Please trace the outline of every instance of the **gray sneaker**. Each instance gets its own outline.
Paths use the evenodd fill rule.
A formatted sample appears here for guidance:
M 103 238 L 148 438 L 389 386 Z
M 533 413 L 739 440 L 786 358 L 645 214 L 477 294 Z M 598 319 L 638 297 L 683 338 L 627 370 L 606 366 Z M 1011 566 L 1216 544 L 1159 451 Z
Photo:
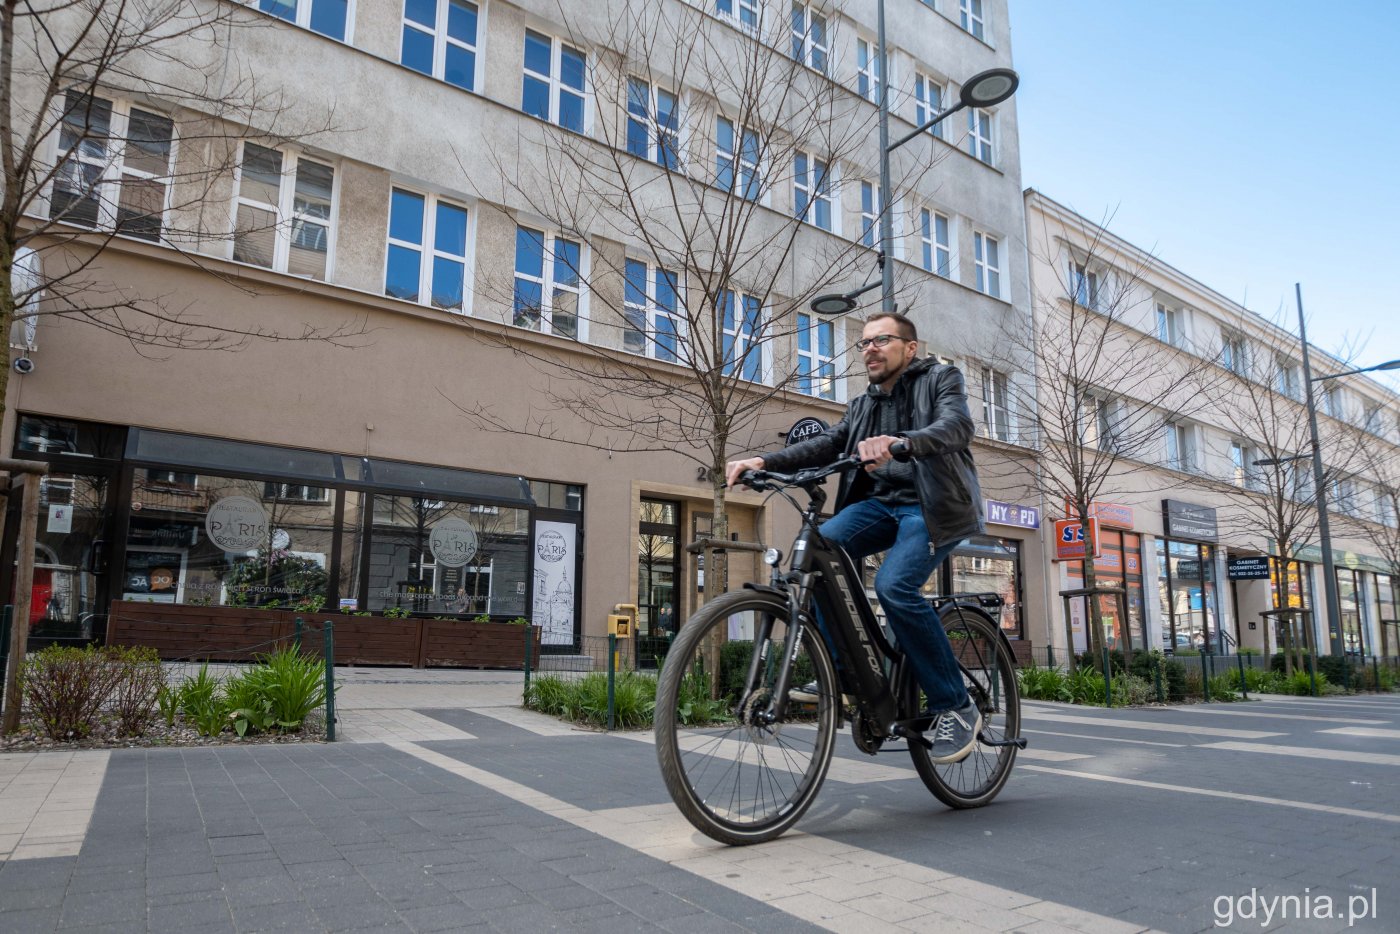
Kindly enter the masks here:
M 982 722 L 980 711 L 970 697 L 962 707 L 941 712 L 932 727 L 932 737 L 933 747 L 928 756 L 936 764 L 953 764 L 961 761 L 969 755 L 975 747 Z

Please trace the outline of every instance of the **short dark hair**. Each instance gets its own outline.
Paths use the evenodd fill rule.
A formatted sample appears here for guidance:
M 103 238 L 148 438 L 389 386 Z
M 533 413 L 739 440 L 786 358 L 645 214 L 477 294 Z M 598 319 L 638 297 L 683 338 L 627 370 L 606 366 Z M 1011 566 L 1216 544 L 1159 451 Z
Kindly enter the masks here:
M 911 341 L 918 341 L 918 336 L 916 326 L 910 318 L 898 312 L 880 312 L 868 319 L 867 324 L 880 319 L 888 319 L 893 321 L 897 324 L 899 331 L 899 337 Z

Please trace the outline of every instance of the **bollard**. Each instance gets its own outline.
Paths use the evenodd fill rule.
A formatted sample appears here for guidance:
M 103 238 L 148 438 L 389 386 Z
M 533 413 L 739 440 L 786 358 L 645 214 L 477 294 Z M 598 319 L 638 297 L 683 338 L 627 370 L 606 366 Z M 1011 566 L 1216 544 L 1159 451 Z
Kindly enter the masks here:
M 1243 655 L 1236 655 L 1238 665 L 1240 684 L 1240 688 L 1243 700 L 1248 700 L 1247 685 L 1243 660 Z
M 611 632 L 608 636 L 608 662 L 607 685 L 607 729 L 610 731 L 614 729 L 615 719 L 615 684 L 616 662 L 616 635 Z
M 1201 670 L 1203 685 L 1203 702 L 1210 703 L 1209 678 L 1207 672 L 1207 657 L 1203 652 L 1199 655 L 1201 663 Z
M 328 743 L 335 741 L 335 703 L 333 640 L 333 622 L 326 619 L 323 623 L 324 641 L 324 652 L 323 657 L 325 672 L 326 696 L 326 735 Z
M 533 626 L 527 622 L 524 628 L 525 629 L 524 668 L 524 698 L 528 702 L 529 694 L 529 688 L 531 676 L 531 670 L 533 642 Z
M 1103 662 L 1103 669 L 1105 680 L 1105 708 L 1112 708 L 1111 677 L 1112 679 L 1109 651 L 1106 646 L 1102 648 Z
M 7 603 L 0 612 L 0 684 L 7 683 L 5 679 L 10 651 L 10 633 L 12 621 L 13 606 Z M 0 686 L 0 707 L 3 707 L 4 699 L 4 689 Z
M 294 652 L 299 656 L 301 652 L 303 626 L 303 618 L 299 616 L 295 618 L 294 626 L 293 645 Z
M 1054 668 L 1055 666 L 1054 649 L 1052 644 L 1046 644 L 1047 663 L 1047 667 Z
M 1373 677 L 1372 690 L 1378 692 L 1381 690 L 1378 669 L 1377 656 L 1373 655 L 1371 658 L 1373 671 Z
M 1312 653 L 1309 653 L 1307 657 L 1308 659 L 1312 696 L 1316 697 L 1319 696 L 1316 673 L 1316 664 Z
M 1163 669 L 1165 664 L 1165 660 L 1159 658 L 1154 661 L 1154 666 L 1156 694 L 1159 703 L 1164 703 L 1166 699 L 1163 687 Z
M 1344 650 L 1342 654 L 1343 682 L 1343 688 L 1346 693 L 1353 693 L 1352 686 L 1351 668 L 1347 654 Z

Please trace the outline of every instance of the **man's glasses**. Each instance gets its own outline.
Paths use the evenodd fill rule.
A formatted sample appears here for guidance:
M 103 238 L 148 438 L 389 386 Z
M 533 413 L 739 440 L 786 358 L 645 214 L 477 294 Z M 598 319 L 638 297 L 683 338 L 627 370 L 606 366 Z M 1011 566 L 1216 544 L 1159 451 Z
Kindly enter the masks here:
M 883 334 L 873 337 L 859 340 L 854 343 L 855 349 L 859 352 L 863 352 L 872 346 L 883 349 L 892 341 L 896 340 L 905 341 L 913 340 L 894 335 Z

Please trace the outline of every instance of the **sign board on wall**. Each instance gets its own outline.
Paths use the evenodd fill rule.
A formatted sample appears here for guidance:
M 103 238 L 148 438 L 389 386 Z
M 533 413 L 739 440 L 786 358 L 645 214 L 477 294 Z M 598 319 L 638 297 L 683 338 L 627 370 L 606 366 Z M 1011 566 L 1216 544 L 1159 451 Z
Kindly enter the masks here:
M 823 420 L 813 417 L 804 417 L 795 422 L 786 434 L 785 441 L 786 445 L 790 446 L 799 442 L 807 440 L 820 434 L 829 427 Z
M 1097 518 L 1103 526 L 1130 530 L 1134 528 L 1135 516 L 1133 507 L 1102 501 L 1094 501 L 1089 504 L 1088 511 L 1089 518 Z M 1076 512 L 1074 504 L 1066 498 L 1064 511 L 1067 516 L 1074 516 Z
M 1004 503 L 990 500 L 985 500 L 986 521 L 990 523 L 1032 529 L 1039 529 L 1040 521 L 1039 510 L 1035 507 Z
M 1241 557 L 1229 559 L 1227 566 L 1228 579 L 1237 580 L 1268 579 L 1270 575 L 1269 558 L 1265 556 Z
M 268 545 L 268 522 L 267 515 L 261 504 L 251 498 L 243 496 L 229 496 L 219 500 L 210 508 L 205 519 L 205 529 L 209 539 L 223 551 L 233 553 L 245 553 Z
M 1162 503 L 1165 535 L 1169 538 L 1216 542 L 1219 538 L 1216 512 L 1214 508 L 1165 499 Z
M 1065 560 L 1084 559 L 1085 553 L 1084 530 L 1079 522 L 1067 519 L 1055 520 L 1054 527 L 1056 560 Z M 1098 519 L 1090 519 L 1090 526 L 1095 548 L 1093 555 L 1096 559 L 1101 555 L 1102 543 Z

